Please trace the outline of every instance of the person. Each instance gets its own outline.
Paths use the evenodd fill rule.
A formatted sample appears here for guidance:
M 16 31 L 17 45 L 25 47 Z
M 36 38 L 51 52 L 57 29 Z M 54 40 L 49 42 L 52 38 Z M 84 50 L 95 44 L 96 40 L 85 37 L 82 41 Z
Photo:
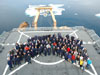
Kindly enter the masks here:
M 10 50 L 7 54 L 7 57 L 10 57 L 10 53 L 11 55 Z
M 75 57 L 76 58 L 78 54 L 77 50 L 75 49 L 74 53 Z
M 7 62 L 9 66 L 9 70 L 10 70 L 14 67 L 12 67 L 12 62 L 10 58 L 9 57 Z
M 80 56 L 78 55 L 77 54 L 76 60 L 76 64 L 79 65 Z
M 70 47 L 68 47 L 67 50 L 68 54 L 70 51 Z
M 71 58 L 72 64 L 75 63 L 75 55 L 73 53 Z
M 52 49 L 52 54 L 55 55 L 56 49 L 54 45 Z
M 52 54 L 51 53 L 51 49 L 50 46 L 51 48 L 50 44 L 47 44 L 46 46 L 48 55 Z
M 17 55 L 15 55 L 14 58 L 14 62 L 13 65 L 14 63 L 14 68 L 17 64 Z
M 41 44 L 39 48 L 40 49 L 39 54 L 42 55 L 43 51 L 43 45 Z
M 69 52 L 68 57 L 68 61 L 71 62 L 71 54 Z
M 55 42 L 54 41 L 53 46 L 57 46 L 57 43 Z
M 47 56 L 47 50 L 48 49 L 44 48 L 44 55 Z
M 18 50 L 20 48 L 18 43 L 16 43 L 15 47 L 16 45 L 16 50 Z
M 31 57 L 29 53 L 27 57 L 28 64 L 31 63 Z
M 83 60 L 84 59 L 80 60 L 80 69 L 83 69 Z
M 92 62 L 88 57 L 87 62 L 87 69 L 91 68 L 90 67 L 90 64 L 92 64 Z
M 69 35 L 67 33 L 66 37 L 68 41 L 69 38 Z
M 25 49 L 27 52 L 30 48 L 26 45 L 24 49 Z
M 31 48 L 30 54 L 33 59 L 34 55 L 34 54 L 32 49 Z
M 21 63 L 21 61 L 19 56 L 17 54 L 17 61 L 18 67 Z
M 84 72 L 87 65 L 87 61 L 85 59 L 83 62 L 83 70 Z
M 81 54 L 80 56 L 80 60 L 83 60 L 83 56 Z
M 66 52 L 65 55 L 65 60 L 68 61 L 68 52 Z
M 37 56 L 36 55 L 36 48 L 35 48 L 32 46 L 33 57 Z
M 61 55 L 60 54 L 60 50 L 58 46 L 56 50 L 57 56 Z
M 57 55 L 65 58 L 65 60 L 68 60 L 69 62 L 76 63 L 78 66 L 79 64 L 81 68 L 82 66 L 84 70 L 85 66 L 87 67 L 89 67 L 90 63 L 92 63 L 92 61 L 90 60 L 86 60 L 88 59 L 87 48 L 86 50 L 83 46 L 83 41 L 78 39 L 74 39 L 76 38 L 74 36 L 70 37 L 69 35 L 66 35 L 65 38 L 61 36 L 61 32 L 60 34 L 59 32 L 57 37 L 56 34 L 50 35 L 39 36 L 35 36 L 31 38 L 27 39 L 27 42 L 23 44 L 20 44 L 16 43 L 15 47 L 17 48 L 10 50 L 8 54 L 7 55 L 7 59 L 11 58 L 10 59 L 11 62 L 15 61 L 14 62 L 15 66 L 16 64 L 20 65 L 24 58 L 24 62 L 32 63 L 31 62 L 31 58 L 37 56 L 39 54 L 40 56 L 43 52 L 44 56 L 51 55 L 51 51 L 54 56 L 57 52 Z M 87 66 L 86 66 L 86 62 L 88 63 Z M 83 64 L 82 62 L 83 60 Z
M 61 58 L 63 58 L 64 57 L 66 52 L 64 48 L 64 47 L 60 50 Z
M 27 60 L 27 55 L 24 51 L 23 55 L 24 53 L 23 57 L 25 63 Z
M 71 39 L 73 42 L 75 37 L 73 35 L 72 37 L 71 35 Z
M 83 45 L 83 40 L 80 40 L 80 45 Z

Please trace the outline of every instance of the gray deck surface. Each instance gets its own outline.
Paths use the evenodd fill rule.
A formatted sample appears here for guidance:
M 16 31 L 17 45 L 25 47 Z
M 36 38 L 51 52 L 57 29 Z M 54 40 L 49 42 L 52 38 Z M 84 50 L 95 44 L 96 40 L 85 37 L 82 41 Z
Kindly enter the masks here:
M 15 74 L 12 75 L 90 75 L 86 72 L 82 72 L 80 69 L 80 68 L 77 67 L 70 63 L 66 61 L 64 61 L 58 64 L 54 65 L 42 65 L 37 63 L 33 61 L 32 60 L 32 64 L 25 65 L 24 67 L 19 70 L 13 73 Z M 100 55 L 98 55 L 94 47 L 93 48 L 93 44 L 85 44 L 83 45 L 87 48 L 88 52 L 89 55 L 91 60 L 92 60 L 92 64 L 93 64 L 98 74 L 99 75 L 100 75 Z M 0 52 L 0 75 L 2 75 L 4 71 L 7 64 L 7 59 L 6 61 L 7 53 L 10 49 L 11 49 L 15 47 L 14 45 L 5 45 L 4 44 L 5 48 L 1 54 Z M 39 61 L 48 63 L 55 62 L 61 60 L 63 60 L 59 57 L 51 55 L 49 56 L 42 56 L 44 55 L 37 57 L 36 60 L 40 60 Z M 5 44 L 9 43 L 10 44 L 16 43 L 18 40 L 20 36 L 20 33 L 16 31 L 12 31 L 14 32 L 11 32 L 8 38 L 6 39 Z M 93 41 L 90 37 L 85 30 L 78 30 L 76 33 L 80 40 L 84 40 L 84 42 L 93 42 Z M 50 32 L 51 31 L 47 32 L 48 31 L 44 32 L 38 32 L 24 33 L 27 35 L 31 37 L 35 35 L 40 35 L 38 36 L 57 33 L 59 32 Z M 23 43 L 26 42 L 28 37 L 27 37 L 24 35 L 23 34 L 19 42 Z M 66 32 L 70 30 L 63 30 L 65 31 L 60 33 L 64 36 L 67 34 L 71 34 L 73 32 Z M 6 75 L 10 73 L 12 71 L 9 71 L 9 68 L 6 73 Z M 73 33 L 72 35 L 76 37 L 75 33 L 74 35 Z M 88 70 L 91 71 L 93 73 L 92 69 Z M 17 68 L 19 67 L 15 67 L 14 70 Z M 58 31 L 60 32 L 61 30 Z M 22 31 L 25 32 L 27 31 Z M 22 65 L 24 64 L 23 62 Z

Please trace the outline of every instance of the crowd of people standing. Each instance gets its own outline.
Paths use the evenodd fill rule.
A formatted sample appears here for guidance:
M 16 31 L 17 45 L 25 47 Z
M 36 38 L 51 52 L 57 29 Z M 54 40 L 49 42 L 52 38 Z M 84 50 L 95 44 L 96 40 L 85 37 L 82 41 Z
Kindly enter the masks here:
M 91 65 L 91 59 L 90 61 L 88 54 L 87 55 L 87 50 L 85 47 L 84 49 L 83 42 L 84 41 L 77 39 L 73 36 L 66 35 L 64 38 L 61 34 L 62 33 L 58 33 L 57 35 L 55 34 L 51 35 L 35 36 L 31 38 L 27 39 L 27 42 L 23 44 L 20 44 L 16 43 L 15 48 L 9 51 L 7 55 L 7 62 L 9 66 L 9 68 L 10 70 L 17 65 L 20 65 L 23 61 L 25 62 L 32 63 L 31 60 L 31 58 L 33 58 L 38 55 L 45 55 L 43 56 L 51 55 L 51 54 L 56 56 L 60 56 L 60 57 L 65 59 L 67 61 L 73 63 L 71 64 L 76 64 L 81 66 L 79 67 L 83 70 L 85 70 L 85 68 L 89 68 L 90 63 Z

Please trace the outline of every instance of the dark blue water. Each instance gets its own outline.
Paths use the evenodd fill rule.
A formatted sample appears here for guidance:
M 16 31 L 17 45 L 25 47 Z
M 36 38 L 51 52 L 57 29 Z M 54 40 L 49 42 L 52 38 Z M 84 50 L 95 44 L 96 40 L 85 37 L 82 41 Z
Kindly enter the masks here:
M 63 11 L 63 14 L 59 16 L 56 16 L 57 24 L 59 26 L 65 25 L 73 27 L 71 26 L 84 26 L 91 29 L 94 29 L 99 36 L 100 36 L 100 18 L 96 17 L 95 14 L 100 13 L 100 0 L 0 0 L 0 34 L 4 31 L 9 31 L 14 28 L 17 28 L 21 22 L 26 21 L 30 24 L 32 23 L 33 17 L 31 17 L 31 18 L 25 15 L 25 11 L 29 4 L 33 5 L 46 4 L 64 4 L 65 11 Z M 42 18 L 44 17 L 42 16 L 40 16 L 38 24 L 38 26 L 52 26 L 53 22 L 52 23 L 51 17 Z M 78 13 L 78 15 L 73 15 L 76 13 Z

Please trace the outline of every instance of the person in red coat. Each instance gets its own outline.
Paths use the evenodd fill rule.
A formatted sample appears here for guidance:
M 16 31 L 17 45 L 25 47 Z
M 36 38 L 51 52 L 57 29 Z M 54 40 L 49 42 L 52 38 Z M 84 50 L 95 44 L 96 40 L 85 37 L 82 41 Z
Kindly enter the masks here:
M 72 64 L 75 63 L 75 55 L 73 53 L 71 58 Z
M 58 44 L 55 42 L 54 41 L 53 46 L 56 46 Z
M 24 50 L 25 49 L 27 51 L 31 48 L 27 47 L 29 46 L 25 46 Z
M 70 48 L 68 46 L 67 50 L 68 54 L 70 52 Z

